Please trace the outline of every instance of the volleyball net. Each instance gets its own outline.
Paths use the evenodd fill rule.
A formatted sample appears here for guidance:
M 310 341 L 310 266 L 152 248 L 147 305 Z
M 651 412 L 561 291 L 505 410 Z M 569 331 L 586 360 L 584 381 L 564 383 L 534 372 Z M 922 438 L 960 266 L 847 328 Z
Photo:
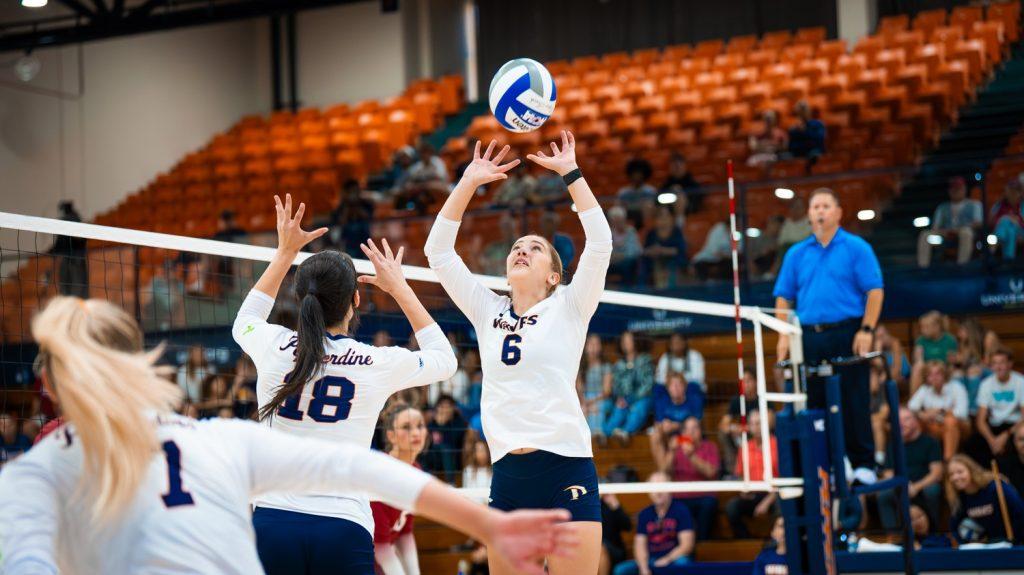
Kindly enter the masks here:
M 231 339 L 230 328 L 240 304 L 274 254 L 275 233 L 249 234 L 233 243 L 5 213 L 0 213 L 0 249 L 2 340 L 0 351 L 0 465 L 27 449 L 40 428 L 59 413 L 31 368 L 37 351 L 30 334 L 31 317 L 57 294 L 106 299 L 138 318 L 150 346 L 166 343 L 163 361 L 175 367 L 174 384 L 182 387 L 188 399 L 182 410 L 193 417 L 252 417 L 256 410 L 254 366 Z M 802 403 L 803 393 L 782 393 L 781 375 L 770 363 L 777 334 L 800 335 L 799 326 L 754 306 L 738 308 L 744 329 L 742 355 L 756 382 L 756 395 L 738 396 L 737 346 L 732 332 L 736 306 L 608 289 L 589 327 L 603 343 L 592 374 L 582 373 L 578 392 L 593 432 L 630 428 L 630 440 L 614 433 L 595 450 L 599 473 L 610 480 L 601 487 L 603 493 L 698 492 L 799 492 L 802 479 L 779 477 L 770 442 L 753 439 L 773 437 L 772 417 L 750 418 L 750 430 L 740 423 L 746 413 L 771 413 L 779 403 Z M 399 400 L 422 408 L 428 420 L 428 446 L 421 458 L 424 468 L 475 497 L 486 498 L 486 487 L 465 487 L 464 469 L 487 457 L 479 413 L 480 373 L 475 337 L 469 324 L 451 302 L 424 261 L 422 247 L 430 221 L 406 225 L 377 224 L 371 235 L 406 247 L 405 276 L 457 349 L 461 369 L 454 379 L 398 393 L 389 404 Z M 721 470 L 704 481 L 645 482 L 646 477 L 690 441 L 668 433 L 651 435 L 652 419 L 660 404 L 669 405 L 676 420 L 681 412 L 699 418 L 704 442 L 713 443 Z M 357 338 L 378 345 L 414 346 L 407 321 L 388 295 L 363 285 Z M 505 254 L 491 229 L 467 215 L 458 249 L 472 270 L 503 269 Z M 683 373 L 683 393 L 664 382 L 671 370 L 658 367 L 673 334 L 721 333 L 689 338 L 688 345 L 702 356 L 699 363 L 689 354 L 669 365 Z M 617 377 L 634 377 L 649 399 L 647 406 L 633 410 L 603 396 L 605 383 Z M 298 312 L 289 276 L 270 320 L 293 327 Z M 624 333 L 632 334 L 638 353 L 632 361 L 622 357 L 620 341 Z M 480 274 L 480 281 L 497 292 L 507 289 L 504 278 Z M 354 260 L 358 273 L 373 274 L 372 264 L 360 258 Z M 340 240 L 336 230 L 312 248 L 322 249 Z M 664 458 L 657 462 L 649 443 L 661 440 Z M 383 447 L 386 434 L 379 428 L 374 446 Z M 793 351 L 799 359 L 799 337 L 793 337 Z M 295 263 L 312 255 L 304 251 Z

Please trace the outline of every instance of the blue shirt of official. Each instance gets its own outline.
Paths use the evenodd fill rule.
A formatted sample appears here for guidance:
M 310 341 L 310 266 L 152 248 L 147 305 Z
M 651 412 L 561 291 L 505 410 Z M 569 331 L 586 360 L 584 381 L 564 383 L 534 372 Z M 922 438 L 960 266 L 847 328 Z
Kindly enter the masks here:
M 880 265 L 870 245 L 863 239 L 839 228 L 827 247 L 821 245 L 814 234 L 794 245 L 787 251 L 774 288 L 774 295 L 795 303 L 795 310 L 803 325 L 833 323 L 863 316 L 868 291 L 884 288 Z

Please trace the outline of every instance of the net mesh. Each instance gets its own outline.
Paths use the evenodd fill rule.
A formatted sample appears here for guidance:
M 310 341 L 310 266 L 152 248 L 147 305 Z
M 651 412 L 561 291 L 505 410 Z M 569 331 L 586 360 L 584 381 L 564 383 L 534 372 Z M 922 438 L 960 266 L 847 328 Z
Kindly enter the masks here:
M 245 243 L 226 243 L 0 213 L 0 264 L 4 276 L 0 298 L 2 329 L 0 417 L 4 462 L 26 450 L 43 427 L 59 414 L 31 369 L 36 350 L 30 334 L 31 317 L 55 294 L 106 299 L 138 318 L 150 345 L 166 343 L 164 362 L 175 367 L 175 380 L 190 398 L 181 411 L 196 417 L 253 417 L 256 410 L 254 366 L 231 339 L 230 327 L 241 302 L 267 265 L 276 237 L 270 234 L 220 237 Z M 659 423 L 652 418 L 669 404 L 668 420 L 679 420 L 689 413 L 699 418 L 704 441 L 715 445 L 721 461 L 706 479 L 715 485 L 691 484 L 687 490 L 766 490 L 770 486 L 758 477 L 744 477 L 742 461 L 749 453 L 738 447 L 743 437 L 737 419 L 736 347 L 732 327 L 733 306 L 608 291 L 589 328 L 599 348 L 595 361 L 585 361 L 577 388 L 593 432 L 609 432 L 608 444 L 599 443 L 595 453 L 599 474 L 613 482 L 603 490 L 641 493 L 670 487 L 620 484 L 644 479 L 658 468 L 673 469 L 675 453 L 684 447 L 674 423 Z M 428 421 L 428 447 L 419 459 L 424 468 L 449 483 L 474 487 L 478 496 L 487 492 L 476 479 L 476 469 L 487 461 L 479 414 L 481 376 L 474 332 L 426 268 L 421 248 L 431 222 L 423 221 L 400 227 L 378 226 L 373 235 L 407 247 L 407 275 L 413 288 L 440 324 L 457 351 L 460 369 L 452 380 L 401 392 L 391 399 L 420 406 Z M 362 341 L 415 347 L 408 323 L 389 295 L 363 285 L 357 337 Z M 475 222 L 470 215 L 463 225 L 461 251 L 472 271 L 501 272 L 507 249 L 483 220 Z M 616 379 L 636 372 L 650 401 L 643 416 L 621 413 L 618 425 L 609 422 L 619 406 L 606 395 L 617 390 Z M 270 321 L 293 327 L 298 310 L 288 277 Z M 674 333 L 690 336 L 690 353 L 669 354 L 675 359 L 665 359 Z M 633 361 L 621 354 L 620 341 L 623 333 L 631 333 L 639 353 Z M 758 366 L 755 338 L 748 332 L 745 337 L 746 366 Z M 773 319 L 756 309 L 744 307 L 743 316 L 769 325 Z M 677 388 L 662 385 L 673 370 L 685 374 Z M 331 234 L 313 250 L 339 244 L 339 234 Z M 446 394 L 455 398 L 454 409 L 438 408 Z M 762 365 L 770 389 L 775 389 L 774 373 Z M 485 276 L 489 286 L 500 290 L 503 280 Z M 356 260 L 359 272 L 369 271 L 369 262 Z M 758 403 L 751 394 L 747 410 L 757 410 Z M 383 434 L 379 428 L 375 446 L 383 447 Z M 613 432 L 613 428 L 629 430 L 631 438 Z M 765 469 L 766 482 L 773 479 L 772 469 Z M 583 239 L 575 237 L 578 255 Z M 579 225 L 568 221 L 566 232 Z M 769 333 L 765 345 L 775 345 Z

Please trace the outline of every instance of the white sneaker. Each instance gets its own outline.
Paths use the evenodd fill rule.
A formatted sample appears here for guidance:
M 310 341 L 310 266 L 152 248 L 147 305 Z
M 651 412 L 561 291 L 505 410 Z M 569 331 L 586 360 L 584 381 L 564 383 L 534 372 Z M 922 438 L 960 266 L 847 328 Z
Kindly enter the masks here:
M 852 477 L 853 481 L 862 485 L 874 485 L 878 480 L 876 472 L 870 468 L 860 467 L 854 470 Z

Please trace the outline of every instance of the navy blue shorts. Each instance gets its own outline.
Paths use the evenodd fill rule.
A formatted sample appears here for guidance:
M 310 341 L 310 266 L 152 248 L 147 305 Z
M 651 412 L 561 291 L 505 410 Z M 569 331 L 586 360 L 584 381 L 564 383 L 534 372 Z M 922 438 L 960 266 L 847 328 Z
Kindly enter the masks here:
M 320 516 L 276 509 L 257 507 L 252 515 L 259 558 L 267 575 L 374 575 L 374 550 L 372 536 L 363 526 L 346 519 Z
M 505 511 L 520 509 L 567 509 L 572 515 L 572 521 L 601 521 L 600 503 L 597 472 L 592 458 L 580 457 L 567 457 L 545 451 L 537 451 L 521 455 L 511 454 L 506 455 L 493 465 L 493 475 L 490 493 L 490 507 Z

